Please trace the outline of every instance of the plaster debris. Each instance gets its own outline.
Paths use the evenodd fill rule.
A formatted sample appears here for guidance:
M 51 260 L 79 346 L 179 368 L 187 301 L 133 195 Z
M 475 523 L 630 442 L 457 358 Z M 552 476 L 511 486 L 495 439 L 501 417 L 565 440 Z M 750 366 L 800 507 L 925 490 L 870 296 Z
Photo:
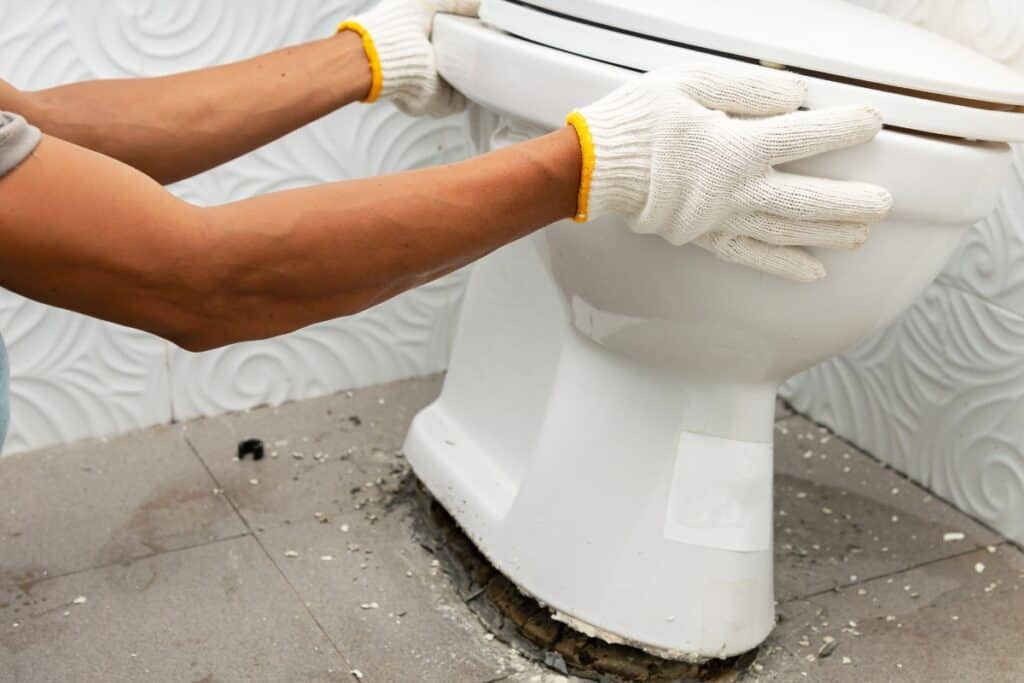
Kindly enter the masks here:
M 946 532 L 943 536 L 943 542 L 951 542 L 960 541 L 965 539 L 965 534 L 962 532 Z
M 73 604 L 78 605 L 84 604 L 87 602 L 87 598 L 85 596 L 81 595 L 77 597 L 72 601 Z
M 293 550 L 288 550 L 283 554 L 288 558 L 295 558 L 299 557 L 299 553 L 297 551 Z
M 361 671 L 357 669 L 354 669 L 350 671 L 351 675 L 358 680 L 363 680 L 365 676 Z
M 852 659 L 851 658 L 847 656 L 843 656 L 841 662 L 842 660 L 842 664 L 847 665 L 852 663 Z
M 974 569 L 976 573 L 980 574 L 984 572 L 985 569 L 985 565 L 981 562 L 979 562 L 974 565 Z
M 260 481 L 259 479 L 254 478 L 249 480 L 249 483 L 254 486 L 255 486 L 259 485 Z
M 371 602 L 369 603 L 362 603 L 359 608 L 365 610 L 370 610 L 379 609 L 380 605 L 376 602 Z
M 324 555 L 319 558 L 323 561 L 333 561 L 333 559 L 334 559 L 332 555 Z
M 986 548 L 987 552 L 991 553 L 995 553 L 997 550 L 996 546 L 992 545 L 987 545 Z
M 350 532 L 350 526 L 347 524 L 341 524 L 339 528 L 341 532 L 346 533 Z

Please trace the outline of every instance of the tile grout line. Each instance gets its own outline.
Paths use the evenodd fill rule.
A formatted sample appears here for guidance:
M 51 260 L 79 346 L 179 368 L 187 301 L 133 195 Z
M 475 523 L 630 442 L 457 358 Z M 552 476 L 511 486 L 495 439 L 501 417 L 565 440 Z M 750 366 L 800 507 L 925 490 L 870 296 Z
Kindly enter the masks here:
M 303 609 L 341 659 L 343 663 L 350 671 L 355 669 L 352 664 L 307 604 L 302 595 L 290 580 L 256 533 L 248 521 L 209 467 L 200 456 L 196 447 L 186 433 L 184 440 L 195 457 L 214 482 L 216 486 L 224 491 L 223 496 L 248 531 L 247 535 L 252 537 L 274 568 L 292 591 Z
M 47 575 L 38 579 L 25 581 L 33 586 L 40 585 L 58 579 L 66 578 L 93 571 L 100 570 L 116 566 L 126 566 L 141 561 L 172 554 L 205 547 L 217 544 L 237 540 L 252 535 L 248 530 L 247 532 L 200 542 L 188 545 L 124 559 L 116 560 L 101 564 L 72 570 L 67 572 L 51 575 Z M 18 586 L 18 582 L 11 585 Z
M 841 589 L 846 589 L 858 586 L 863 586 L 881 579 L 891 578 L 896 576 L 941 562 L 957 559 L 985 549 L 987 545 L 978 545 L 969 549 L 947 556 L 925 561 L 899 569 L 869 577 L 862 581 L 844 584 L 831 588 L 821 590 L 801 596 L 795 596 L 779 603 L 781 605 L 812 599 L 831 593 L 839 593 Z M 997 548 L 1004 546 L 1014 547 L 1005 540 L 992 545 Z

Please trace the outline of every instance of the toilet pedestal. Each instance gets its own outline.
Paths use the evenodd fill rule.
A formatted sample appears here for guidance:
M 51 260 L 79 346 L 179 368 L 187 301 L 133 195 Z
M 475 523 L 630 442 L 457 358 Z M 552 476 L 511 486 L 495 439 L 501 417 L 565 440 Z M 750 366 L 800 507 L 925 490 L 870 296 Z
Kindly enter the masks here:
M 404 449 L 416 473 L 494 565 L 524 591 L 549 606 L 560 619 L 583 632 L 673 658 L 698 659 L 735 655 L 759 645 L 774 625 L 771 526 L 773 386 L 712 388 L 603 348 L 576 330 L 589 312 L 564 303 L 533 241 L 528 237 L 493 254 L 475 267 L 465 298 L 448 377 L 440 398 L 415 418 Z M 761 423 L 759 442 L 710 435 L 731 413 L 742 417 L 748 432 L 752 421 Z

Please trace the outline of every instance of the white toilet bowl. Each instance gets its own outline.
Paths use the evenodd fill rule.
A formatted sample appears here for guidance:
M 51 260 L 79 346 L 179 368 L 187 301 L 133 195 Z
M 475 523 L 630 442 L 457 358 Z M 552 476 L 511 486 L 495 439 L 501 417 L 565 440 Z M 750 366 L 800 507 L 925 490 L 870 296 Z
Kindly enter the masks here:
M 783 168 L 817 176 L 874 182 L 891 190 L 896 208 L 890 219 L 874 228 L 868 244 L 853 252 L 814 251 L 829 271 L 826 280 L 810 285 L 794 283 L 723 262 L 694 246 L 672 247 L 658 237 L 635 235 L 616 217 L 581 224 L 563 221 L 497 252 L 475 266 L 465 297 L 448 375 L 440 398 L 416 417 L 405 447 L 415 472 L 499 570 L 574 627 L 612 642 L 630 643 L 663 656 L 692 659 L 733 655 L 758 645 L 774 625 L 772 558 L 772 432 L 776 388 L 791 375 L 858 344 L 902 312 L 944 266 L 964 232 L 991 210 L 1010 163 L 1007 140 L 1021 133 L 1021 114 L 880 91 L 887 123 L 902 116 L 922 132 L 886 130 L 866 145 L 798 162 Z M 600 97 L 634 72 L 503 33 L 480 22 L 443 17 L 434 25 L 441 72 L 470 98 L 501 115 L 495 145 L 555 128 L 569 109 Z M 529 19 L 541 37 L 548 30 L 519 3 L 485 2 L 484 18 L 500 23 Z M 850 96 L 828 80 L 809 97 L 836 102 Z M 1001 142 L 969 142 L 949 135 L 980 128 Z M 685 58 L 686 49 L 675 45 L 672 60 Z M 853 97 L 869 88 L 851 85 Z

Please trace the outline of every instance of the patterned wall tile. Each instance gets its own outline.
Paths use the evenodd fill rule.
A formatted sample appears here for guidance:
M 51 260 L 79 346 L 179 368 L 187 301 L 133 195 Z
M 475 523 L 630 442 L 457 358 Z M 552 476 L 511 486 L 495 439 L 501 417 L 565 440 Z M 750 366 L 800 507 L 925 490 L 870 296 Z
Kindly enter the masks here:
M 12 420 L 4 452 L 11 453 L 55 443 L 65 443 L 83 438 L 111 434 L 169 421 L 170 414 L 166 343 L 153 336 L 58 309 L 40 305 L 0 289 L 0 328 L 7 343 L 11 362 L 11 400 Z

